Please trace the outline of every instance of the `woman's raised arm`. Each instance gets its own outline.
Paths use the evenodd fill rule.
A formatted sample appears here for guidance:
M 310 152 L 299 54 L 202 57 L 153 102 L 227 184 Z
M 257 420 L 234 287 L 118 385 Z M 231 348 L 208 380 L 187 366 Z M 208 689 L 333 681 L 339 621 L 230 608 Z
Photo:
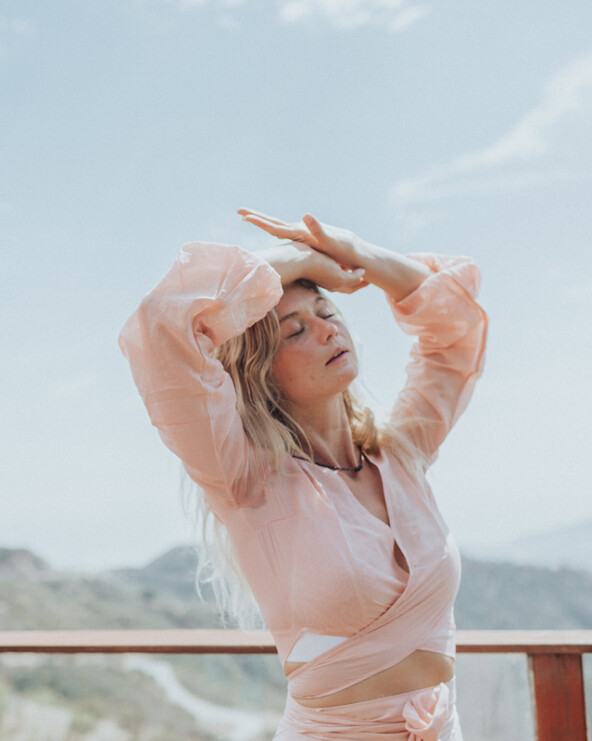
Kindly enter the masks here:
M 171 269 L 143 300 L 121 331 L 119 344 L 131 367 L 133 378 L 153 423 L 167 447 L 181 459 L 188 473 L 204 490 L 214 505 L 238 506 L 255 492 L 249 491 L 249 476 L 253 460 L 252 451 L 236 407 L 236 395 L 232 380 L 216 357 L 215 349 L 230 338 L 243 332 L 275 306 L 282 294 L 280 277 L 267 262 L 237 247 L 204 243 L 194 243 L 183 247 Z

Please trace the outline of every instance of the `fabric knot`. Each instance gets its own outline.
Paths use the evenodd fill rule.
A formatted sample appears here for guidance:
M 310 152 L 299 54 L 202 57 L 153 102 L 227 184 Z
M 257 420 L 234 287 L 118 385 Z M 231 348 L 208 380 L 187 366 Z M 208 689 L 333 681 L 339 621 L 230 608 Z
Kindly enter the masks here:
M 419 692 L 406 702 L 402 712 L 405 722 L 405 728 L 410 734 L 409 741 L 438 741 L 440 733 L 448 716 L 449 698 L 449 689 L 446 684 L 442 683 L 436 687 Z

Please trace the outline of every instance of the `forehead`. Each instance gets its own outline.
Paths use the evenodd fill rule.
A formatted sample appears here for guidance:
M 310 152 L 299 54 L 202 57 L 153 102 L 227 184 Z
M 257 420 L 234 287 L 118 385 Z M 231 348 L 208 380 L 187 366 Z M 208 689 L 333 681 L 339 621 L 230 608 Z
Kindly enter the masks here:
M 285 287 L 284 292 L 276 307 L 277 314 L 280 319 L 287 314 L 297 311 L 312 309 L 318 304 L 322 305 L 326 300 L 326 298 L 310 289 L 298 284 L 293 284 Z

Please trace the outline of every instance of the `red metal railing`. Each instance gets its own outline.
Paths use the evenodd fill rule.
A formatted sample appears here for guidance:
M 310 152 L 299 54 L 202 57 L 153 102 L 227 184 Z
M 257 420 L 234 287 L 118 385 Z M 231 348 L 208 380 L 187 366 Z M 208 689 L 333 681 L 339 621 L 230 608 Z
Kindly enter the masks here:
M 522 653 L 528 656 L 530 674 L 535 710 L 536 741 L 588 741 L 584 692 L 583 655 L 592 652 L 592 630 L 586 631 L 458 631 L 457 636 L 458 653 Z M 269 631 L 206 630 L 69 630 L 65 631 L 14 631 L 0 632 L 0 652 L 67 653 L 161 653 L 175 654 L 232 653 L 276 653 Z

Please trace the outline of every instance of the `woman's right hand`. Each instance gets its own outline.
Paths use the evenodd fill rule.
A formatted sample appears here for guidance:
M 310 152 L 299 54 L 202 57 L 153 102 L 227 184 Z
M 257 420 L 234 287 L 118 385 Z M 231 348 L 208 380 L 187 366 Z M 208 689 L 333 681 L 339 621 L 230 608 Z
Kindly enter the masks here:
M 287 242 L 264 250 L 258 251 L 257 254 L 264 259 L 279 273 L 283 286 L 302 278 L 308 279 L 328 291 L 350 294 L 369 284 L 363 278 L 365 272 L 363 268 L 351 270 L 338 264 L 335 260 L 303 243 L 297 242 Z

